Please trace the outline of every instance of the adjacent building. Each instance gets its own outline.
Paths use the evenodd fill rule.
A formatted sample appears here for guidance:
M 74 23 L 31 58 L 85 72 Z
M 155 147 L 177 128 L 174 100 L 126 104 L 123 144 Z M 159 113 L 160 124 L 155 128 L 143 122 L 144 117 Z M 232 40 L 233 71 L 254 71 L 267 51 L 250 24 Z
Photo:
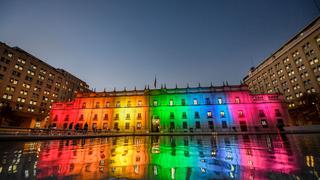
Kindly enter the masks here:
M 320 39 L 320 18 L 317 18 L 310 24 L 301 31 L 260 64 L 256 67 L 251 69 L 244 79 L 244 82 L 249 86 L 249 90 L 255 93 L 271 93 L 278 92 L 283 93 L 287 102 L 288 102 L 289 108 L 294 108 L 301 103 L 301 97 L 306 93 L 320 93 Z
M 51 107 L 51 103 L 59 101 L 70 101 L 74 98 L 76 93 L 81 92 L 88 92 L 89 87 L 86 82 L 83 81 L 73 75 L 62 69 L 57 69 L 21 49 L 17 47 L 11 47 L 1 42 L 0 43 L 0 105 L 1 109 L 0 122 L 0 126 L 36 127 L 40 126 L 41 121 L 47 117 Z
M 277 93 L 267 94 L 251 94 L 246 85 L 221 86 L 176 88 L 170 89 L 166 88 L 123 91 L 79 93 L 73 102 L 61 102 L 53 103 L 50 115 L 51 126 L 61 129 L 65 129 L 76 126 L 82 129 L 87 123 L 89 130 L 117 131 L 126 132 L 144 131 L 155 132 L 187 132 L 191 131 L 195 132 L 210 131 L 259 131 L 275 129 L 286 124 L 288 118 L 286 106 L 283 97 Z

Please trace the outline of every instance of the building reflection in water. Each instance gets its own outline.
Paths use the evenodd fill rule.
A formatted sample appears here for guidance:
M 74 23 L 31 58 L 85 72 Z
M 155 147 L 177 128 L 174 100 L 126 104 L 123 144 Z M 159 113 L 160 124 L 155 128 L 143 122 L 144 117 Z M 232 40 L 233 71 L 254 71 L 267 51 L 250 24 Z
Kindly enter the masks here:
M 275 135 L 265 136 L 161 136 L 148 137 L 144 136 L 130 137 L 106 138 L 27 142 L 0 142 L 0 149 L 1 162 L 0 167 L 0 179 L 70 178 L 75 179 L 103 179 L 112 177 L 116 178 L 137 179 L 280 179 L 287 178 L 318 179 L 319 167 L 318 162 L 320 157 L 319 152 L 319 135 L 291 135 L 285 136 Z

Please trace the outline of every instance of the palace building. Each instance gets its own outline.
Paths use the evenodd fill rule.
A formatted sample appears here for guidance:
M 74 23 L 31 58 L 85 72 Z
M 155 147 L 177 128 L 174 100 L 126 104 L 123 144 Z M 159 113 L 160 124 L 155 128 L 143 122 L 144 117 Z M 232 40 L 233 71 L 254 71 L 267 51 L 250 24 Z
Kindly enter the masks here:
M 246 85 L 226 85 L 222 86 L 198 87 L 176 88 L 170 89 L 166 88 L 154 89 L 145 88 L 144 90 L 139 90 L 103 92 L 79 93 L 73 102 L 63 102 L 53 103 L 50 114 L 51 126 L 61 129 L 66 129 L 77 124 L 81 129 L 87 124 L 89 130 L 117 131 L 124 132 L 181 132 L 226 131 L 259 131 L 275 129 L 286 124 L 288 119 L 287 108 L 283 97 L 277 93 L 269 94 L 251 94 Z

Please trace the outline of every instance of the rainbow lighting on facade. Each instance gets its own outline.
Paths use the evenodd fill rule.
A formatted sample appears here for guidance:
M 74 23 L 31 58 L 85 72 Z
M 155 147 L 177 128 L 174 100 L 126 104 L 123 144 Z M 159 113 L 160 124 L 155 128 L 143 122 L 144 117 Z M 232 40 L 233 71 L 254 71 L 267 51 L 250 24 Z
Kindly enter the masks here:
M 61 129 L 68 128 L 72 122 L 73 127 L 78 123 L 81 129 L 87 123 L 90 130 L 95 129 L 100 129 L 104 131 L 137 132 L 141 131 L 158 132 L 183 132 L 214 131 L 260 131 L 276 129 L 279 124 L 286 124 L 288 118 L 287 109 L 282 96 L 278 94 L 251 94 L 246 85 L 229 85 L 227 86 L 221 86 L 177 88 L 170 89 L 166 88 L 122 91 L 84 93 L 78 94 L 74 101 L 70 102 L 65 102 L 53 103 L 50 114 L 51 126 Z

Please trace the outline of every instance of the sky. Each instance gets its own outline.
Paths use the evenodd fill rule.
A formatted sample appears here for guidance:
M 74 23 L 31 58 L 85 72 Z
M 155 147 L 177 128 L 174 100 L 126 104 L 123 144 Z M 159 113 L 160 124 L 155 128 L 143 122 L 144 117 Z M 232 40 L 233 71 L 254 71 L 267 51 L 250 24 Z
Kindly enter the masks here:
M 188 82 L 189 86 L 206 85 L 222 85 L 223 80 L 231 84 L 239 84 L 250 68 L 257 65 L 268 57 L 313 20 L 320 14 L 314 2 L 320 4 L 320 0 L 191 0 L 92 0 L 88 1 L 74 0 L 37 0 L 20 1 L 12 0 L 0 0 L 0 41 L 12 46 L 17 46 L 51 65 L 68 71 L 86 82 L 98 91 L 118 89 L 142 89 L 148 84 L 153 87 L 155 76 L 157 77 L 157 85 L 166 83 L 167 87 L 186 87 Z

